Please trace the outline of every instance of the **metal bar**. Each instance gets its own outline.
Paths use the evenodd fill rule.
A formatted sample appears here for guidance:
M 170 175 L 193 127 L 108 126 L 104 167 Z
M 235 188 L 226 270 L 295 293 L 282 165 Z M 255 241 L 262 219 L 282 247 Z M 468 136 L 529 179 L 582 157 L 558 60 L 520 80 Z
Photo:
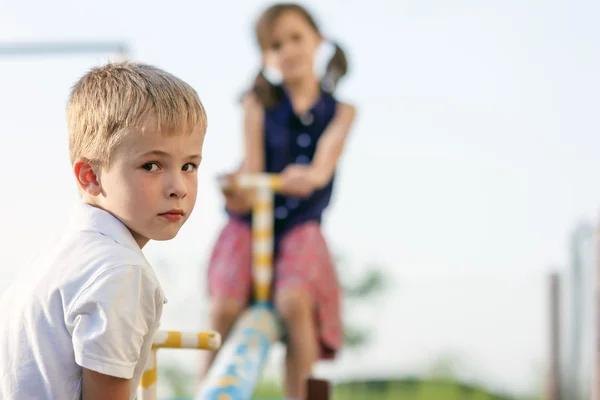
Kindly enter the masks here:
M 249 174 L 241 173 L 239 174 L 227 174 L 218 176 L 217 179 L 219 184 L 222 189 L 228 189 L 232 190 L 241 188 L 242 189 L 250 189 L 267 188 L 276 193 L 281 188 L 281 180 L 278 174 L 263 173 L 257 174 Z
M 221 337 L 219 333 L 213 332 L 200 332 L 196 333 L 175 331 L 158 331 L 153 338 L 153 344 L 151 353 L 145 367 L 140 383 L 137 389 L 137 400 L 157 400 L 157 355 L 158 349 L 163 348 L 200 349 L 216 351 L 221 345 Z
M 273 194 L 268 187 L 263 186 L 256 189 L 256 196 L 254 200 L 253 209 L 252 237 L 253 241 L 252 266 L 254 293 L 254 297 L 257 302 L 263 304 L 268 303 L 270 299 L 271 285 L 273 277 L 273 248 L 274 244 L 273 231 Z
M 121 42 L 21 42 L 19 43 L 10 43 L 4 44 L 0 43 L 0 56 L 26 56 L 49 55 L 86 54 L 97 53 L 117 53 L 124 57 L 129 53 L 129 48 L 125 43 Z
M 153 348 L 157 349 L 162 348 L 198 349 L 215 351 L 221 346 L 221 335 L 216 332 L 201 332 L 195 333 L 191 332 L 171 331 L 160 331 L 155 334 L 153 341 Z
M 582 400 L 584 395 L 581 388 L 582 383 L 580 379 L 583 342 L 583 334 L 582 327 L 584 315 L 586 315 L 588 305 L 583 300 L 585 293 L 584 280 L 585 278 L 583 260 L 584 259 L 582 247 L 586 243 L 593 238 L 594 230 L 592 226 L 586 223 L 579 223 L 571 234 L 570 243 L 571 263 L 570 296 L 571 300 L 570 309 L 570 319 L 569 328 L 571 333 L 570 338 L 570 344 L 568 352 L 568 363 L 565 367 L 566 382 L 563 378 L 563 395 L 574 400 Z
M 253 286 L 255 300 L 260 304 L 266 304 L 270 301 L 271 286 L 273 275 L 273 201 L 274 193 L 281 187 L 281 180 L 277 174 L 260 173 L 262 174 L 240 174 L 219 176 L 219 183 L 223 189 L 253 189 L 255 193 L 252 212 L 252 237 L 253 241 L 252 262 Z
M 157 390 L 156 386 L 157 376 L 157 349 L 153 348 L 148 359 L 143 373 L 140 382 L 137 389 L 137 400 L 157 400 Z
M 600 400 L 600 221 L 597 221 L 595 243 L 596 247 L 595 251 L 596 255 L 595 282 L 594 311 L 595 321 L 594 354 L 594 365 L 595 369 L 593 378 L 594 380 L 592 387 L 592 396 L 593 400 Z
M 562 400 L 560 360 L 560 317 L 560 278 L 557 272 L 550 275 L 549 287 L 550 286 L 549 294 L 550 300 L 550 368 L 549 381 L 548 400 Z

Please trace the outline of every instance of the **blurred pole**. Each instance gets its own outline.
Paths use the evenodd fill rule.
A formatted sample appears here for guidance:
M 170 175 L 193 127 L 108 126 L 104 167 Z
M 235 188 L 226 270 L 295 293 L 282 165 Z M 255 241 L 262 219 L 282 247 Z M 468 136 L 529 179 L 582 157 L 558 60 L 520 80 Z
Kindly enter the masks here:
M 595 291 L 595 307 L 594 311 L 595 323 L 595 343 L 594 356 L 595 360 L 594 365 L 595 369 L 593 386 L 592 400 L 600 400 L 600 219 L 596 227 L 596 246 Z
M 590 306 L 583 301 L 585 295 L 584 280 L 585 279 L 584 268 L 583 252 L 582 248 L 587 241 L 593 238 L 594 232 L 594 228 L 590 224 L 584 223 L 579 223 L 572 233 L 570 240 L 571 266 L 570 293 L 571 303 L 569 308 L 570 320 L 569 327 L 571 334 L 569 338 L 570 345 L 567 350 L 568 356 L 568 364 L 566 370 L 566 376 L 560 376 L 565 384 L 562 388 L 564 392 L 563 394 L 574 400 L 581 400 L 583 395 L 581 376 L 582 366 L 583 332 L 583 316 L 587 314 L 586 309 Z
M 550 363 L 549 384 L 547 400 L 563 400 L 561 391 L 560 354 L 560 275 L 555 272 L 550 274 L 549 290 L 550 300 Z
M 17 43 L 0 43 L 0 57 L 15 57 L 32 56 L 55 55 L 59 56 L 107 53 L 113 53 L 118 55 L 119 59 L 123 60 L 127 58 L 130 50 L 124 42 L 19 42 Z

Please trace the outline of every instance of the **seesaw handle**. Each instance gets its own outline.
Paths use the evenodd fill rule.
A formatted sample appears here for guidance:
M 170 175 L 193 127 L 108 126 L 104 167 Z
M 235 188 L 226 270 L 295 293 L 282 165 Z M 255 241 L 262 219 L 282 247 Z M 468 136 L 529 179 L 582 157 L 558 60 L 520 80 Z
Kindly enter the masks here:
M 277 174 L 264 173 L 254 174 L 237 173 L 218 176 L 218 181 L 223 191 L 241 189 L 254 189 L 254 194 L 252 204 L 252 240 L 253 244 L 252 259 L 252 271 L 254 299 L 261 304 L 267 304 L 270 300 L 273 277 L 273 259 L 274 237 L 273 227 L 274 223 L 273 216 L 273 207 L 274 195 L 281 187 L 281 177 Z
M 275 192 L 279 191 L 281 187 L 281 180 L 278 174 L 265 173 L 253 174 L 239 173 L 241 174 L 225 174 L 218 176 L 218 181 L 220 186 L 223 190 L 248 189 L 266 189 Z
M 155 335 L 153 341 L 153 348 L 174 348 L 191 349 L 216 350 L 220 347 L 222 342 L 221 335 L 216 332 L 192 332 L 170 331 L 158 331 Z
M 152 349 L 148 359 L 137 390 L 137 400 L 157 400 L 157 355 L 158 349 L 165 348 L 197 349 L 212 350 L 216 350 L 220 348 L 222 341 L 221 335 L 216 332 L 199 332 L 159 331 L 154 334 Z

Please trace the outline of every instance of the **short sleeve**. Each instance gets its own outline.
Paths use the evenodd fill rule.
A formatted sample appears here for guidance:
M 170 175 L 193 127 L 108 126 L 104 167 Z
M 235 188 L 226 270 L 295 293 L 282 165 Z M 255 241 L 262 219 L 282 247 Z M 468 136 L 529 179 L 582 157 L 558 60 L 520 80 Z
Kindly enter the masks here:
M 128 379 L 132 378 L 146 335 L 156 328 L 162 309 L 163 300 L 159 284 L 154 276 L 140 266 L 123 266 L 107 270 L 100 274 L 76 299 L 66 318 L 72 328 L 72 339 L 76 363 L 82 367 L 108 375 Z

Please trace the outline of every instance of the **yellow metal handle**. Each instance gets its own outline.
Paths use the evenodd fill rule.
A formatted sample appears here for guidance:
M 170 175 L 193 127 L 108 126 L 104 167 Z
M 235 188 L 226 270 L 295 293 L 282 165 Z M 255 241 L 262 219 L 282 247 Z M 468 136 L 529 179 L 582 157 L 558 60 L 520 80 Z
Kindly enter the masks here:
M 157 376 L 157 355 L 158 349 L 163 348 L 198 349 L 210 350 L 214 351 L 220 348 L 222 341 L 221 335 L 216 332 L 191 332 L 169 331 L 157 331 L 154 336 L 151 353 L 147 362 L 137 390 L 137 400 L 157 400 L 157 392 L 156 388 Z
M 225 174 L 218 176 L 218 180 L 220 187 L 224 190 L 249 189 L 268 189 L 274 192 L 280 191 L 281 185 L 281 177 L 277 174 L 264 173 L 254 174 L 249 174 L 242 173 L 238 174 Z
M 222 342 L 221 335 L 217 332 L 200 332 L 196 333 L 192 332 L 170 331 L 158 331 L 155 335 L 153 341 L 153 348 L 182 348 L 191 349 L 216 350 L 220 347 Z
M 273 277 L 273 194 L 281 189 L 281 180 L 280 175 L 267 173 L 253 174 L 238 173 L 240 174 L 221 175 L 218 180 L 223 191 L 243 189 L 254 189 L 252 214 L 253 218 L 252 229 L 253 246 L 252 261 L 252 269 L 255 299 L 260 303 L 269 302 Z

